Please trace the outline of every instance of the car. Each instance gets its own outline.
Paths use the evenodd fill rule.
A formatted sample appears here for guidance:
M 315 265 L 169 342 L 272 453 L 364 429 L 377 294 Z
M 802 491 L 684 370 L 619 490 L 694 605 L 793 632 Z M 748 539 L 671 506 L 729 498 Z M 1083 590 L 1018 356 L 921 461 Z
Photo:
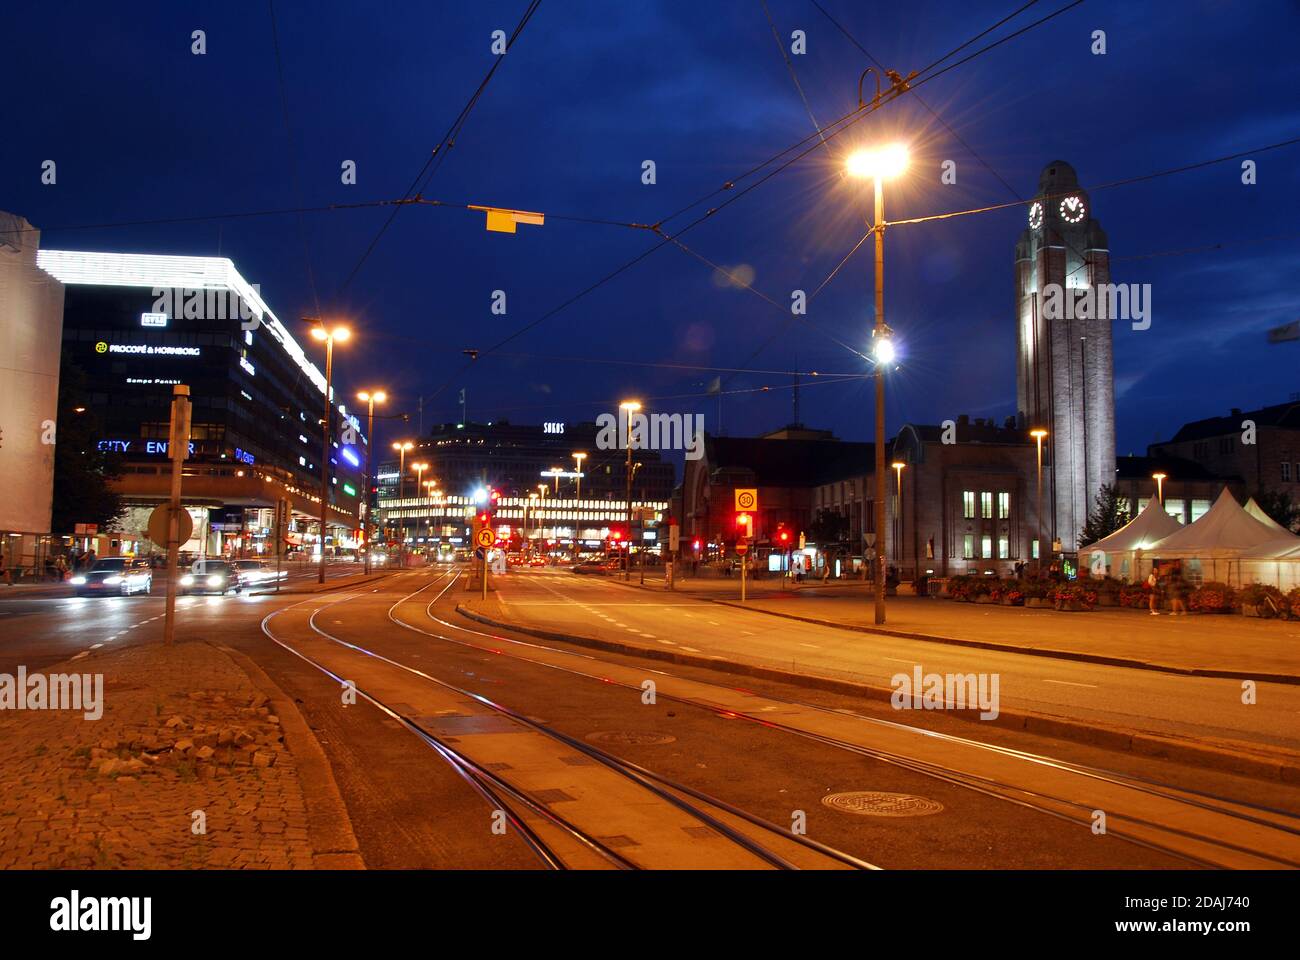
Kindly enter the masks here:
M 152 581 L 152 571 L 148 561 L 124 557 L 98 558 L 91 567 L 74 575 L 70 581 L 77 596 L 102 595 L 111 594 L 125 596 L 138 592 L 151 593 Z
M 180 590 L 181 594 L 198 593 L 214 593 L 222 595 L 229 591 L 240 592 L 245 584 L 244 579 L 239 570 L 229 562 L 216 560 L 199 560 L 192 564 L 189 573 L 183 575 L 180 580 Z
M 252 559 L 231 560 L 231 564 L 239 573 L 242 584 L 248 586 L 264 583 L 273 583 L 287 578 L 288 572 L 282 569 L 278 571 L 275 566 L 268 561 Z
M 547 564 L 547 558 L 544 556 L 533 556 L 528 561 L 527 565 L 530 567 L 545 567 Z
M 591 559 L 575 564 L 572 569 L 575 574 L 583 574 L 606 575 L 614 570 L 620 569 L 619 564 L 601 559 Z

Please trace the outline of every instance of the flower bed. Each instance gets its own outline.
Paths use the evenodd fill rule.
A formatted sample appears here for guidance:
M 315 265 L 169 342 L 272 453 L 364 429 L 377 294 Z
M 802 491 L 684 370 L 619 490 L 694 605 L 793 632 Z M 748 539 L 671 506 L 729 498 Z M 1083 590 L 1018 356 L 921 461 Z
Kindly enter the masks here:
M 1207 582 L 1192 590 L 1187 600 L 1189 610 L 1205 613 L 1230 613 L 1239 605 L 1233 588 L 1226 584 L 1215 582 Z
M 1090 610 L 1096 605 L 1098 596 L 1096 590 L 1079 583 L 1068 583 L 1057 586 L 1052 592 L 1051 596 L 1056 609 L 1066 611 L 1085 611 Z
M 1236 592 L 1241 611 L 1243 615 L 1265 618 L 1274 618 L 1286 616 L 1289 611 L 1288 597 L 1278 588 L 1264 584 L 1248 584 Z

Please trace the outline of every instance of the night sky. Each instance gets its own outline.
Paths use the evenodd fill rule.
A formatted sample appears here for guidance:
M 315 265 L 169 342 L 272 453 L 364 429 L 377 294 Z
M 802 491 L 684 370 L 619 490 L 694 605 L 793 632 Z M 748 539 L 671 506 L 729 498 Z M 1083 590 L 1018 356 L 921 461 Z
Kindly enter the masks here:
M 511 235 L 485 232 L 483 214 L 452 208 L 404 206 L 350 285 L 344 282 L 392 211 L 381 208 L 80 230 L 75 226 L 400 198 L 493 62 L 490 33 L 516 25 L 526 2 L 275 4 L 290 127 L 287 131 L 267 3 L 56 4 L 9 2 L 0 207 L 33 221 L 45 247 L 229 257 L 287 325 L 318 311 L 351 321 L 358 337 L 336 354 L 336 379 L 346 390 L 385 385 L 402 411 L 425 395 L 424 425 L 458 419 L 457 390 L 466 387 L 471 420 L 590 420 L 628 394 L 652 399 L 651 410 L 700 413 L 716 433 L 718 401 L 703 395 L 715 373 L 638 365 L 646 362 L 768 370 L 723 377 L 723 390 L 774 389 L 724 397 L 722 429 L 735 436 L 772 429 L 791 421 L 791 371 L 860 374 L 872 319 L 870 243 L 864 245 L 811 304 L 806 324 L 790 318 L 790 290 L 814 290 L 866 231 L 870 188 L 839 173 L 851 147 L 898 138 L 912 144 L 912 171 L 887 189 L 887 220 L 966 209 L 1033 196 L 1041 168 L 1057 158 L 1073 164 L 1086 188 L 1300 137 L 1300 4 L 1214 0 L 1142 4 L 1090 0 L 915 91 L 985 161 L 986 167 L 911 95 L 881 109 L 682 236 L 682 243 L 750 281 L 773 305 L 670 244 L 467 369 L 463 349 L 487 349 L 658 242 L 644 230 L 555 219 L 555 215 L 654 223 L 814 131 L 759 0 L 654 3 L 543 0 L 424 191 L 427 198 L 544 211 L 552 218 Z M 1140 452 L 1187 420 L 1283 401 L 1300 388 L 1300 342 L 1269 345 L 1265 330 L 1300 317 L 1299 144 L 1258 154 L 1258 185 L 1242 186 L 1240 160 L 1091 194 L 1093 211 L 1109 235 L 1114 281 L 1152 283 L 1153 327 L 1141 333 L 1119 323 L 1115 338 L 1118 453 Z M 904 345 L 904 366 L 890 388 L 889 425 L 1014 413 L 1014 247 L 1027 211 L 1024 207 L 889 229 L 886 247 L 886 316 Z M 919 70 L 1014 10 L 1017 2 L 820 2 L 864 47 L 891 69 Z M 858 76 L 871 62 L 809 0 L 767 0 L 787 53 L 793 29 L 807 31 L 807 54 L 790 58 L 814 115 L 824 124 L 854 109 Z M 853 440 L 871 439 L 870 384 L 857 380 L 811 384 L 801 391 L 801 420 Z M 957 58 L 1066 4 L 1043 0 Z M 664 225 L 671 233 L 726 198 L 726 193 Z M 190 54 L 192 30 L 206 30 L 207 55 Z M 340 183 L 342 161 L 356 160 L 358 185 Z M 57 186 L 39 183 L 45 159 L 57 161 Z M 957 184 L 939 183 L 941 162 L 957 162 Z M 1093 30 L 1106 30 L 1107 55 L 1090 53 Z M 495 289 L 507 292 L 507 315 L 490 313 Z M 641 184 L 642 161 L 656 161 L 657 184 Z

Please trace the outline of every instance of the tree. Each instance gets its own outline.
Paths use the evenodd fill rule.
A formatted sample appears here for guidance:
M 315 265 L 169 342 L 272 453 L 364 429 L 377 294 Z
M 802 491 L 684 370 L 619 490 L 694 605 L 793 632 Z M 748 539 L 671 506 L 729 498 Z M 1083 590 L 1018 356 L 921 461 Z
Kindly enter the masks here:
M 1108 484 L 1100 489 L 1095 500 L 1093 510 L 1080 534 L 1078 543 L 1080 547 L 1093 543 L 1109 535 L 1128 523 L 1130 518 L 1125 500 L 1121 495 L 1116 485 Z
M 101 438 L 101 425 L 90 406 L 85 374 L 78 366 L 65 361 L 60 370 L 58 415 L 57 419 L 51 531 L 56 534 L 72 534 L 77 523 L 96 523 L 102 530 L 122 515 L 124 508 L 120 495 L 112 489 L 111 483 L 121 475 L 119 455 L 98 449 L 98 442 Z
M 1260 490 L 1253 495 L 1258 506 L 1271 518 L 1289 531 L 1295 531 L 1300 524 L 1300 504 L 1293 500 L 1289 493 L 1280 490 L 1270 491 Z

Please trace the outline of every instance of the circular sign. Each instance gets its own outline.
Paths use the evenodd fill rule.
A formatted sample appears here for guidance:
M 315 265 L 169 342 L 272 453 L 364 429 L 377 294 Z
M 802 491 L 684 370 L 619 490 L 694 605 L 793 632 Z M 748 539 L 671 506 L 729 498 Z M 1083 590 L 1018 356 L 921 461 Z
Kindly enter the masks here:
M 170 533 L 170 504 L 164 503 L 155 507 L 149 518 L 147 526 L 147 534 L 149 539 L 160 546 L 167 547 Z M 178 512 L 178 545 L 183 544 L 191 538 L 193 531 L 193 520 L 189 512 L 182 508 Z
M 495 543 L 496 537 L 494 532 L 489 528 L 482 528 L 476 535 L 476 542 L 483 547 L 490 547 Z
M 736 548 L 736 552 L 741 555 L 745 554 L 749 548 L 748 544 L 742 543 L 737 543 Z
M 108 345 L 105 341 L 100 341 L 95 344 L 95 351 L 100 354 L 106 353 L 108 349 Z
M 755 496 L 750 492 L 747 491 L 737 494 L 737 503 L 740 509 L 746 510 L 751 509 L 755 506 Z

